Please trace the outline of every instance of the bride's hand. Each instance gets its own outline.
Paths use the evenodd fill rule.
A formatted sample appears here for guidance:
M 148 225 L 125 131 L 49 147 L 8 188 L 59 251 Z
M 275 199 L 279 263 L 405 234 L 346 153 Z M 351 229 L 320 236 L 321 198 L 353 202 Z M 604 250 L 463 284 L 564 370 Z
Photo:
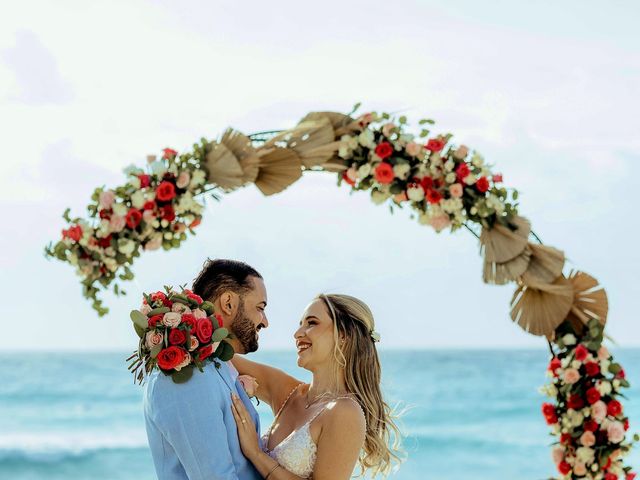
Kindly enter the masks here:
M 258 436 L 255 425 L 250 415 L 242 401 L 235 393 L 232 393 L 232 411 L 237 427 L 240 444 L 243 454 L 249 459 L 251 459 L 261 452 Z

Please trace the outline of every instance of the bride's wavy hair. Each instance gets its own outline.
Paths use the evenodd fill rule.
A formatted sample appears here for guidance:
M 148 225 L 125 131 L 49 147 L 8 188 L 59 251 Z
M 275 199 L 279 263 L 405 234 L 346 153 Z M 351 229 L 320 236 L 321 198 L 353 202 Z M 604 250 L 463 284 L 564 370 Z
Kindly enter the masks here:
M 394 466 L 403 461 L 403 455 L 400 449 L 401 433 L 394 420 L 397 416 L 392 408 L 385 402 L 380 388 L 381 374 L 381 367 L 374 339 L 375 324 L 372 312 L 364 302 L 352 296 L 337 294 L 321 294 L 316 297 L 324 303 L 333 321 L 334 329 L 334 373 L 336 384 L 341 373 L 344 377 L 347 391 L 355 396 L 364 413 L 366 421 L 366 433 L 364 445 L 358 460 L 362 476 L 368 470 L 374 477 L 378 474 L 387 475 L 392 471 Z

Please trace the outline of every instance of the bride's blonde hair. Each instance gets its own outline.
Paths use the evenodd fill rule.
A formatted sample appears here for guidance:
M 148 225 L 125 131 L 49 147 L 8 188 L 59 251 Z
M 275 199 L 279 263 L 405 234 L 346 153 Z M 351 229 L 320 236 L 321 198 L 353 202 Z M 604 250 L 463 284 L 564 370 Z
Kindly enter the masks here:
M 352 296 L 336 294 L 321 294 L 316 298 L 323 302 L 329 312 L 334 324 L 334 359 L 336 383 L 341 372 L 348 392 L 355 396 L 364 413 L 366 421 L 366 433 L 364 445 L 358 460 L 362 476 L 368 469 L 373 476 L 378 474 L 389 475 L 394 465 L 402 461 L 400 449 L 401 432 L 394 422 L 394 415 L 390 406 L 385 402 L 380 388 L 381 368 L 375 343 L 379 339 L 377 335 L 372 312 L 364 302 Z

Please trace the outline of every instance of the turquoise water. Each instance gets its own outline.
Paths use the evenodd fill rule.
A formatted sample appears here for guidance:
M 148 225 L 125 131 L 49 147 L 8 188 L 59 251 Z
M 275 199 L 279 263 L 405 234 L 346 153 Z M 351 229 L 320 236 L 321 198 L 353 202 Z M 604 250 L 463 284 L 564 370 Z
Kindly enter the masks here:
M 540 404 L 544 400 L 536 389 L 545 382 L 544 373 L 548 359 L 548 350 L 534 351 L 382 351 L 384 389 L 392 402 L 401 401 L 410 408 L 403 420 L 408 460 L 393 477 L 399 479 L 545 479 L 555 474 L 548 445 L 552 440 L 540 413 Z M 0 477 L 16 480 L 39 479 L 72 479 L 138 480 L 155 478 L 150 455 L 147 449 L 141 410 L 141 387 L 132 384 L 121 353 L 96 354 L 80 353 L 1 353 L 0 359 L 6 377 L 0 385 Z M 640 348 L 612 351 L 623 364 L 632 385 L 624 404 L 631 418 L 631 432 L 640 432 Z M 253 357 L 307 378 L 296 366 L 294 352 L 260 352 Z M 264 405 L 259 405 L 264 429 L 269 423 L 272 415 Z M 629 464 L 640 468 L 640 449 L 629 456 Z

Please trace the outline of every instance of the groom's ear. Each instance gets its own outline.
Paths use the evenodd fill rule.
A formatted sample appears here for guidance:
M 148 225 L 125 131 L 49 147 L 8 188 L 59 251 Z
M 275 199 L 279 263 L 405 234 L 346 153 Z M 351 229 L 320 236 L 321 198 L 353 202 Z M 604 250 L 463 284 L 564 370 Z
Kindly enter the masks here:
M 229 291 L 225 291 L 219 298 L 220 304 L 220 308 L 223 314 L 230 316 L 236 312 L 238 306 L 239 296 L 235 292 Z

